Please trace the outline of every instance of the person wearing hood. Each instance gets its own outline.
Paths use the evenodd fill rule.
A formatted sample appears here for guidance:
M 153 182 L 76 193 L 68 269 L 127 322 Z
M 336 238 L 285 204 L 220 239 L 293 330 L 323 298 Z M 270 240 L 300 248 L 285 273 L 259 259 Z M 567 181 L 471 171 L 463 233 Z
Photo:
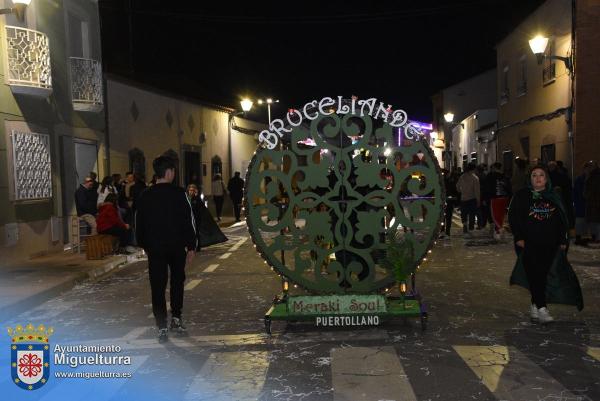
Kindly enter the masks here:
M 579 311 L 584 307 L 579 284 L 576 276 L 566 259 L 565 249 L 568 243 L 567 231 L 569 225 L 567 215 L 559 194 L 553 191 L 548 172 L 543 166 L 536 166 L 531 170 L 529 186 L 515 193 L 509 208 L 509 222 L 514 238 L 518 258 L 510 280 L 510 284 L 517 284 L 529 289 L 531 296 L 530 316 L 533 322 L 549 323 L 554 320 L 547 307 L 547 302 L 577 305 Z
M 119 238 L 119 244 L 120 252 L 127 253 L 135 252 L 135 248 L 130 246 L 131 232 L 129 225 L 123 222 L 119 214 L 117 204 L 118 198 L 115 193 L 109 193 L 106 197 L 104 202 L 99 205 L 98 214 L 96 220 L 98 234 L 111 235 Z

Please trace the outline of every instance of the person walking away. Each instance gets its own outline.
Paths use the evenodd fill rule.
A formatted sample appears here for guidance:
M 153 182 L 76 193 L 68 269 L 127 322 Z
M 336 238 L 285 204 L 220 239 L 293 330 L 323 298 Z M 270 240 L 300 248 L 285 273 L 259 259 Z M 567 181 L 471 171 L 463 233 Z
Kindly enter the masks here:
M 580 287 L 574 272 L 566 260 L 565 252 L 568 240 L 567 233 L 568 222 L 566 212 L 559 195 L 553 191 L 547 170 L 542 166 L 537 166 L 532 169 L 529 188 L 522 189 L 515 194 L 509 207 L 509 222 L 519 256 L 510 280 L 510 284 L 518 284 L 530 289 L 531 296 L 530 316 L 533 321 L 548 323 L 554 320 L 547 307 L 547 301 L 576 304 L 580 310 L 584 307 Z M 548 282 L 550 276 L 553 282 Z M 558 295 L 551 293 L 556 291 Z M 550 275 L 551 268 L 554 269 Z
M 488 222 L 492 223 L 491 222 L 490 210 L 489 203 L 489 197 L 483 196 L 485 195 L 484 190 L 485 189 L 483 184 L 488 174 L 487 169 L 488 171 L 487 165 L 482 163 L 476 167 L 475 174 L 479 180 L 480 184 L 480 205 L 477 209 L 476 220 L 477 218 L 477 230 L 484 229 Z
M 493 235 L 495 239 L 499 239 L 501 235 L 504 222 L 504 218 L 509 199 L 509 190 L 507 181 L 502 170 L 502 164 L 498 162 L 491 165 L 491 171 L 488 175 L 485 183 L 486 191 L 489 195 L 489 202 L 490 212 L 494 226 L 494 230 Z
M 227 241 L 228 239 L 222 232 L 214 220 L 208 209 L 207 209 L 203 200 L 199 194 L 197 184 L 189 184 L 187 188 L 187 192 L 193 211 L 196 224 L 198 243 L 196 251 L 199 251 L 202 247 L 206 247 L 215 244 Z
M 211 186 L 211 190 L 212 194 L 215 204 L 216 209 L 217 221 L 221 221 L 222 210 L 224 201 L 225 187 L 220 174 L 215 174 L 212 181 Z
M 97 207 L 96 200 L 97 194 L 93 187 L 93 181 L 91 177 L 86 177 L 84 181 L 75 192 L 75 202 L 77 215 L 79 219 L 85 221 L 91 229 L 91 235 L 97 235 L 97 226 L 96 221 Z
M 98 196 L 97 197 L 97 204 L 98 206 L 104 203 L 106 198 L 110 194 L 117 194 L 117 191 L 113 184 L 113 176 L 106 176 L 102 181 L 101 185 L 97 189 Z
M 584 193 L 585 189 L 585 183 L 594 167 L 593 161 L 589 161 L 584 164 L 582 174 L 575 178 L 573 189 L 573 198 L 575 218 L 575 228 L 576 234 L 575 245 L 587 246 L 587 240 L 583 238 L 588 233 L 588 229 L 585 217 L 586 217 L 586 210 Z
M 514 171 L 511 178 L 511 193 L 514 194 L 520 190 L 528 187 L 529 183 L 529 178 L 528 163 L 527 159 L 517 157 L 515 160 L 516 169 Z
M 445 218 L 444 231 L 447 236 L 450 236 L 452 221 L 452 216 L 455 208 L 458 204 L 459 198 L 459 194 L 456 187 L 457 181 L 457 177 L 455 173 L 450 174 L 446 168 L 442 170 L 443 173 L 445 189 L 446 197 L 445 214 Z
M 591 233 L 593 243 L 600 241 L 600 168 L 597 162 L 592 162 L 591 170 L 585 184 L 584 194 L 586 211 L 585 209 L 586 221 Z
M 240 222 L 241 212 L 241 205 L 243 197 L 244 180 L 240 176 L 240 172 L 236 171 L 233 177 L 229 180 L 227 188 L 232 201 L 236 222 Z
M 191 263 L 197 247 L 196 230 L 191 206 L 184 189 L 173 185 L 176 166 L 174 160 L 167 156 L 160 156 L 153 161 L 153 168 L 157 177 L 156 184 L 142 192 L 137 203 L 136 222 L 136 236 L 138 243 L 147 253 L 152 299 L 152 309 L 158 329 L 158 342 L 167 342 L 169 329 L 181 334 L 187 332 L 182 317 L 185 274 L 185 265 Z M 167 312 L 165 296 L 166 286 L 169 280 L 170 271 L 170 302 L 172 318 L 168 330 L 167 325 Z
M 119 214 L 117 202 L 118 202 L 117 194 L 111 193 L 107 195 L 105 200 L 99 207 L 97 219 L 97 229 L 99 234 L 110 235 L 119 238 L 119 253 L 133 253 L 137 250 L 130 245 L 131 241 L 131 233 L 130 226 L 123 222 Z
M 460 177 L 457 183 L 457 189 L 461 195 L 461 201 L 460 205 L 461 211 L 461 218 L 463 226 L 463 232 L 465 234 L 474 229 L 475 220 L 475 216 L 477 213 L 477 209 L 480 205 L 480 185 L 479 180 L 475 174 L 476 165 L 472 163 L 467 165 L 464 173 Z

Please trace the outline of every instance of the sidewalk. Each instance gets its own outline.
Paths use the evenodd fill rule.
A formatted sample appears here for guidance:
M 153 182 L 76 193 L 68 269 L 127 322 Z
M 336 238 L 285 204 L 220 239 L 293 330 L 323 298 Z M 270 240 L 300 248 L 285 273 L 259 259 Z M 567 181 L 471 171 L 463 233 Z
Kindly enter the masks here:
M 96 280 L 138 261 L 146 261 L 142 254 L 108 256 L 101 260 L 87 260 L 84 253 L 78 254 L 70 252 L 61 252 L 2 266 L 0 270 L 0 322 L 4 321 L 15 315 L 30 309 L 72 288 L 79 283 Z M 236 223 L 234 216 L 222 216 L 221 222 L 217 222 L 220 228 L 230 227 Z
M 87 260 L 84 253 L 78 254 L 70 252 L 64 252 L 40 257 L 3 266 L 0 271 L 0 322 L 34 307 L 73 287 L 78 283 L 90 280 L 96 280 L 108 274 L 137 261 L 143 260 L 141 251 L 137 254 L 108 256 L 101 260 Z

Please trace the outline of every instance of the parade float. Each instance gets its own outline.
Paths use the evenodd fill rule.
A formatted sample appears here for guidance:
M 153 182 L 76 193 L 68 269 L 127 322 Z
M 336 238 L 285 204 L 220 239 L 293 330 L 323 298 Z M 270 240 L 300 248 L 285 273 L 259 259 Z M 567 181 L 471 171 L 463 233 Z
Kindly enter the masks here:
M 431 251 L 438 234 L 443 210 L 443 184 L 438 164 L 419 125 L 411 122 L 406 113 L 376 99 L 346 99 L 340 97 L 309 101 L 300 109 L 289 109 L 285 118 L 273 120 L 267 129 L 259 134 L 259 146 L 248 167 L 244 200 L 248 228 L 257 251 L 269 267 L 281 277 L 282 289 L 265 315 L 265 329 L 270 334 L 273 320 L 296 321 L 309 320 L 320 326 L 347 326 L 376 325 L 393 318 L 419 318 L 424 330 L 427 322 L 426 305 L 416 286 L 416 273 Z

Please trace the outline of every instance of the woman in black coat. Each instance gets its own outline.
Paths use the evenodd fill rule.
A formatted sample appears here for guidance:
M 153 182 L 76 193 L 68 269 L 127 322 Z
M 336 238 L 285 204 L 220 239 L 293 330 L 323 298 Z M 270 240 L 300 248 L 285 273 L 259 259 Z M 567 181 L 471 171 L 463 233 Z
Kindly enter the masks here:
M 536 166 L 531 170 L 529 186 L 518 191 L 512 199 L 509 210 L 509 221 L 519 258 L 511 279 L 511 284 L 520 284 L 529 288 L 532 302 L 530 309 L 531 319 L 543 323 L 548 323 L 554 320 L 548 311 L 547 302 L 570 303 L 583 307 L 579 285 L 577 279 L 569 265 L 564 254 L 568 241 L 567 233 L 568 227 L 567 216 L 559 195 L 553 191 L 548 173 L 544 167 Z M 558 295 L 549 293 L 549 288 L 554 290 Z M 546 299 L 555 295 L 555 299 Z
M 194 183 L 187 186 L 187 192 L 195 219 L 198 248 L 197 252 L 203 247 L 227 241 L 227 237 L 222 232 L 219 227 L 215 222 L 212 216 L 201 198 L 198 194 L 198 188 Z

